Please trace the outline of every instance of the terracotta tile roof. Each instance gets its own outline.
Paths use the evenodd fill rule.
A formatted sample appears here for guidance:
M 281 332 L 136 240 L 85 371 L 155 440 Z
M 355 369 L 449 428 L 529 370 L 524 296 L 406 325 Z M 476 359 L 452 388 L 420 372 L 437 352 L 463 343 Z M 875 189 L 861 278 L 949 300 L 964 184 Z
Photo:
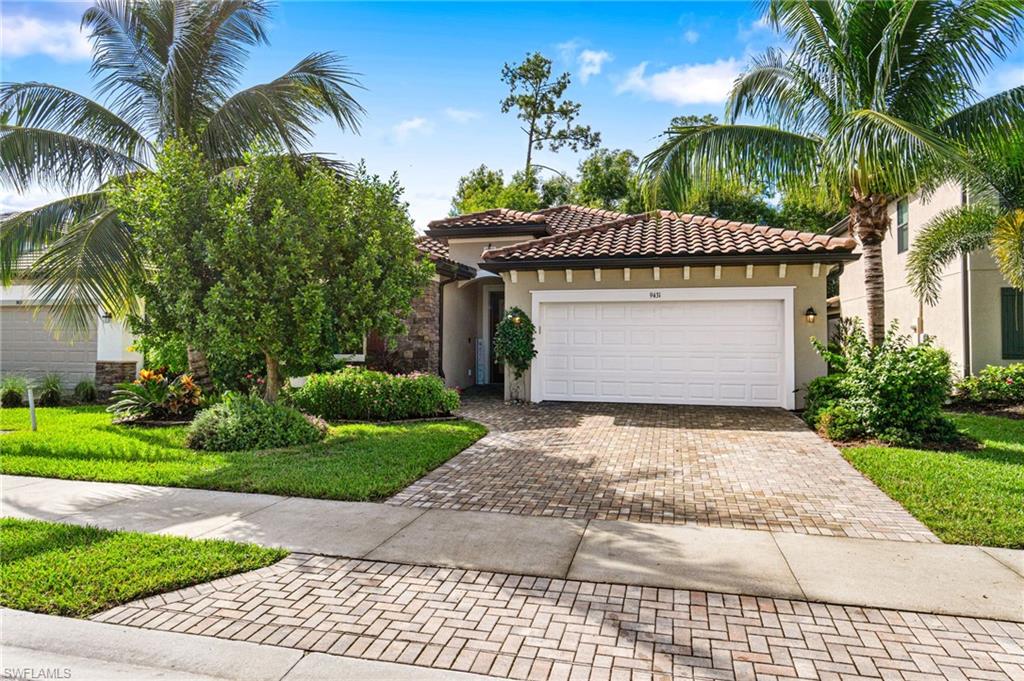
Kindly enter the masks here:
M 537 213 L 526 212 L 502 208 L 498 208 L 485 211 L 467 214 L 431 221 L 428 225 L 428 230 L 439 229 L 446 230 L 464 228 L 497 227 L 515 225 L 542 225 L 546 222 L 544 216 Z
M 483 254 L 484 260 L 490 263 L 577 259 L 740 256 L 744 255 L 843 254 L 851 252 L 855 244 L 852 239 L 801 232 L 709 217 L 660 211 L 625 217 L 618 220 L 487 251 Z
M 449 249 L 447 243 L 426 235 L 417 237 L 416 241 L 416 245 L 419 250 L 424 253 L 432 260 L 449 260 Z
M 451 259 L 447 243 L 429 236 L 419 236 L 416 240 L 416 245 L 419 250 L 426 255 L 429 260 L 435 264 L 437 270 L 449 276 L 455 276 L 459 278 L 466 277 L 470 278 L 476 274 L 476 269 L 472 267 L 455 261 Z
M 544 216 L 550 231 L 555 234 L 586 228 L 627 217 L 627 214 L 611 210 L 600 209 L 571 205 L 563 205 L 536 211 L 536 214 Z

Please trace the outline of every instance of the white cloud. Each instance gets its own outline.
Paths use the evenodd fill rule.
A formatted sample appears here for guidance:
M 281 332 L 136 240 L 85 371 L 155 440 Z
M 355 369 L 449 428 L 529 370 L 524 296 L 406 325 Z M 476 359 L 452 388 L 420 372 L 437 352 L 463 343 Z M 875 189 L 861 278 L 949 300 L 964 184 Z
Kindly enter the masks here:
M 695 44 L 700 38 L 700 34 L 697 30 L 689 29 L 683 33 L 683 38 L 687 43 L 691 44 Z
M 46 190 L 38 187 L 34 187 L 22 192 L 8 191 L 0 192 L 0 215 L 10 212 L 19 212 L 37 207 L 56 200 L 62 197 L 62 193 Z
M 472 110 L 467 110 L 449 107 L 444 110 L 444 115 L 456 123 L 465 124 L 481 117 L 480 112 Z
M 741 63 L 734 58 L 706 64 L 694 64 L 673 66 L 663 71 L 647 74 L 647 62 L 643 62 L 629 71 L 617 87 L 617 93 L 631 93 L 643 95 L 652 99 L 677 104 L 711 104 L 724 102 L 733 84 L 741 69 Z
M 556 45 L 560 57 L 563 62 L 572 62 L 582 45 L 582 41 L 576 37 Z
M 35 54 L 44 54 L 60 61 L 72 61 L 90 58 L 90 45 L 86 37 L 81 31 L 78 23 L 73 21 L 52 21 L 24 15 L 13 15 L 1 14 L 0 19 L 0 56 L 7 58 L 15 58 Z
M 403 142 L 409 139 L 413 134 L 429 134 L 432 130 L 433 126 L 426 118 L 420 117 L 414 117 L 402 121 L 392 127 L 392 134 L 395 141 L 399 142 Z
M 582 83 L 586 83 L 592 76 L 600 74 L 605 63 L 612 60 L 612 55 L 604 50 L 598 51 L 589 49 L 585 49 L 579 54 L 578 61 L 580 68 L 580 75 Z
M 768 21 L 764 16 L 750 23 L 741 22 L 738 28 L 737 35 L 738 40 L 742 42 L 747 42 L 762 37 L 766 34 L 771 33 L 772 28 Z

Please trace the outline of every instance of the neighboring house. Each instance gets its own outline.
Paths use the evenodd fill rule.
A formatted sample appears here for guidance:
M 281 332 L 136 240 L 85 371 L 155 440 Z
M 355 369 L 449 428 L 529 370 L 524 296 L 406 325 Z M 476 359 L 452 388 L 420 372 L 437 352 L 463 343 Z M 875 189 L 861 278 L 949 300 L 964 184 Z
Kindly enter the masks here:
M 930 194 L 915 193 L 891 203 L 888 208 L 892 231 L 883 243 L 883 264 L 885 276 L 885 313 L 887 321 L 898 320 L 901 332 L 921 338 L 926 335 L 948 351 L 959 374 L 970 375 L 990 364 L 1003 365 L 1024 359 L 1024 295 L 1003 278 L 989 251 L 980 250 L 953 261 L 944 270 L 941 296 L 936 306 L 923 305 L 913 293 L 906 276 L 907 259 L 915 238 L 929 221 L 942 211 L 960 205 L 965 198 L 959 184 L 947 183 Z M 843 318 L 866 318 L 866 305 L 862 262 L 845 263 L 839 280 L 840 313 Z M 848 226 L 844 220 L 828 231 L 835 236 L 848 236 Z
M 419 247 L 439 266 L 436 283 L 416 305 L 414 333 L 399 340 L 399 352 L 431 356 L 419 369 L 437 365 L 450 386 L 504 383 L 506 396 L 511 396 L 511 374 L 496 362 L 491 348 L 494 330 L 505 309 L 517 305 L 529 314 L 537 327 L 537 357 L 515 393 L 534 402 L 550 400 L 798 407 L 800 387 L 827 369 L 812 347 L 809 338 L 826 336 L 826 276 L 834 265 L 856 260 L 853 240 L 663 211 L 635 216 L 568 205 L 529 213 L 500 209 L 432 221 Z
M 109 392 L 117 383 L 135 378 L 141 356 L 129 350 L 133 340 L 131 335 L 121 322 L 108 317 L 98 308 L 95 322 L 87 337 L 71 342 L 55 338 L 47 327 L 49 312 L 45 306 L 39 307 L 28 283 L 15 281 L 11 286 L 0 288 L 0 377 L 17 376 L 27 379 L 30 384 L 38 385 L 43 376 L 53 373 L 61 376 L 64 389 L 70 392 L 79 381 L 86 379 L 94 380 L 100 392 Z

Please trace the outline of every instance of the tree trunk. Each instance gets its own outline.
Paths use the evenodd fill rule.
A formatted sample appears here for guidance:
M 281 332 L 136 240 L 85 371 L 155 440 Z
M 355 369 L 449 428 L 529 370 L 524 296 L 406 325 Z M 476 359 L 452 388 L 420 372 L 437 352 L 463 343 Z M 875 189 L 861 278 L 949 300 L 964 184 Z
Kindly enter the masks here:
M 889 225 L 889 219 L 887 208 L 889 197 L 877 194 L 863 195 L 855 193 L 850 212 L 851 232 L 861 244 L 865 286 L 866 306 L 866 322 L 868 336 L 873 345 L 879 345 L 884 341 L 886 329 L 885 310 L 885 292 L 882 247 Z
M 187 347 L 187 359 L 190 372 L 195 383 L 202 389 L 203 393 L 208 394 L 212 393 L 214 389 L 208 361 L 204 351 L 191 347 Z
M 282 378 L 280 372 L 279 360 L 265 352 L 266 366 L 266 381 L 264 398 L 268 402 L 275 402 L 278 396 L 282 382 Z

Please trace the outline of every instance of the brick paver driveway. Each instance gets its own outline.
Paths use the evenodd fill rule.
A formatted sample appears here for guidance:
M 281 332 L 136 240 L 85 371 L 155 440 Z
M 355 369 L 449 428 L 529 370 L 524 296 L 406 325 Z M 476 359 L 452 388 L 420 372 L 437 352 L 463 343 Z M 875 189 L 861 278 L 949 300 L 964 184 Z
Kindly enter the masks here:
M 674 678 L 742 681 L 792 679 L 914 681 L 937 679 L 1015 681 L 1024 676 L 1024 624 L 694 591 L 618 585 L 294 554 L 274 566 L 117 607 L 93 617 L 99 621 L 357 657 L 539 681 L 670 681 Z
M 929 530 L 847 463 L 836 449 L 807 428 L 794 414 L 778 409 L 562 403 L 535 405 L 506 405 L 496 398 L 477 396 L 465 398 L 462 414 L 490 426 L 491 434 L 390 499 L 388 504 L 584 519 L 603 519 L 698 525 L 914 541 L 938 541 Z

